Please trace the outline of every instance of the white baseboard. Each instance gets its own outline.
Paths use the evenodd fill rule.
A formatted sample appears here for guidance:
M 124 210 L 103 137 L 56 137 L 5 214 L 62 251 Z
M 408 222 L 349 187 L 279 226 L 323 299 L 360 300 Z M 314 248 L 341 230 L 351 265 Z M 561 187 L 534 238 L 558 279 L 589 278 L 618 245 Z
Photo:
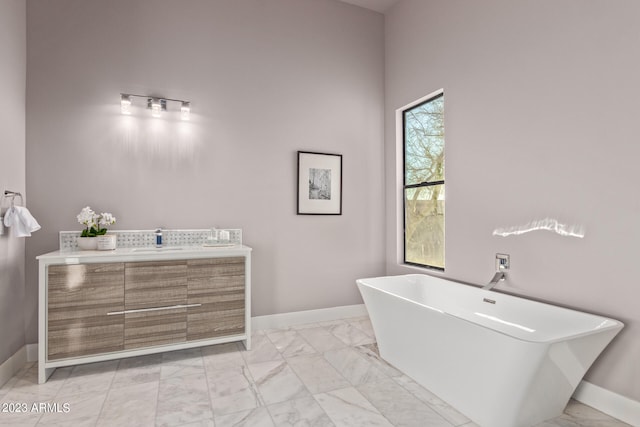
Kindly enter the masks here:
M 356 317 L 367 316 L 367 312 L 363 303 L 357 305 L 343 306 L 321 309 L 285 313 L 270 315 L 257 316 L 252 318 L 252 330 L 276 329 L 285 328 L 302 324 L 336 320 L 347 318 Z
M 24 346 L 21 348 L 8 359 L 0 365 L 0 387 L 6 383 L 10 379 L 22 368 L 27 361 L 27 353 L 26 346 Z
M 27 362 L 37 362 L 38 360 L 38 344 L 36 343 L 34 344 L 28 344 L 24 347 L 26 347 L 26 352 Z
M 574 399 L 584 404 L 592 407 L 604 413 L 633 426 L 640 426 L 640 402 L 631 399 L 590 383 L 586 381 L 582 381 L 576 390 L 573 396 Z

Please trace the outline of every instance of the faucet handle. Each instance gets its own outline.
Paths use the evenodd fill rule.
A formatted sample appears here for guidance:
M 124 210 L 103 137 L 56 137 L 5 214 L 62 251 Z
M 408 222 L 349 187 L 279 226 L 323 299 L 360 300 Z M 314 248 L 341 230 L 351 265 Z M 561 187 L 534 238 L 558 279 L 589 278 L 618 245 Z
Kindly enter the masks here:
M 496 271 L 508 270 L 510 267 L 510 256 L 507 254 L 503 254 L 497 253 L 496 256 Z

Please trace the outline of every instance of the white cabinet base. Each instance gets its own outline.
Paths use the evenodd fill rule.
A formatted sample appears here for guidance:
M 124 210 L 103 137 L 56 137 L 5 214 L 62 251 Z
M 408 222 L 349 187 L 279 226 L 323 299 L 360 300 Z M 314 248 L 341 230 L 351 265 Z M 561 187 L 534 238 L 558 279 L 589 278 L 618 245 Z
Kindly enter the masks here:
M 195 341 L 161 346 L 157 346 L 132 350 L 127 350 L 79 358 L 73 358 L 41 363 L 44 358 L 40 358 L 38 369 L 38 383 L 43 385 L 52 374 L 56 368 L 88 363 L 92 363 L 158 353 L 227 343 L 241 341 L 247 350 L 251 350 L 251 339 L 250 335 L 242 335 L 206 340 Z M 38 347 L 44 348 L 46 346 L 42 345 Z

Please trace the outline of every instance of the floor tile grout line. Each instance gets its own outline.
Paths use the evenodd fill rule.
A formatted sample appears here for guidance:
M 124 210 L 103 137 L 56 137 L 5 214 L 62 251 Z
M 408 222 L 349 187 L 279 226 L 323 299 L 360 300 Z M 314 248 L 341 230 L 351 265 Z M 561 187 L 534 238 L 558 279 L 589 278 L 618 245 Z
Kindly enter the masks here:
M 368 399 L 358 390 L 356 385 L 354 384 L 328 360 L 325 355 L 326 352 L 318 352 L 318 356 L 331 366 L 341 378 L 345 380 L 345 383 L 350 385 L 347 387 L 343 387 L 321 392 L 317 394 L 330 393 L 334 391 L 350 388 L 352 388 L 382 416 L 386 420 L 392 425 L 394 425 L 381 411 L 375 404 Z M 322 411 L 332 422 L 335 425 L 337 421 L 328 414 L 317 399 L 315 394 L 311 393 L 307 386 L 297 373 L 294 368 L 290 366 L 288 360 L 283 355 L 284 361 L 298 379 L 316 402 Z M 331 335 L 342 342 L 348 347 L 353 349 L 354 346 L 346 343 L 332 333 L 328 327 L 320 326 Z M 355 355 L 363 360 L 367 365 L 372 366 L 369 361 L 363 358 L 358 354 Z M 301 355 L 297 357 L 303 357 L 306 355 Z M 296 335 L 299 335 L 296 330 Z
M 62 383 L 52 398 L 52 400 L 57 400 L 64 386 L 68 380 L 73 370 L 73 368 L 72 367 L 67 376 L 66 376 L 62 382 Z M 42 414 L 35 425 L 39 425 L 42 420 L 44 416 L 44 414 Z M 64 369 L 68 367 L 62 367 L 60 368 L 56 368 L 56 371 L 53 372 L 52 375 L 57 371 L 59 372 L 58 369 Z M 39 374 L 36 378 L 36 384 L 38 384 L 39 378 Z
M 316 349 L 316 355 L 321 358 L 334 369 L 339 376 L 344 379 L 347 384 L 353 385 L 342 373 L 335 368 L 325 356 L 325 352 L 320 352 Z M 298 378 L 309 392 L 313 395 L 308 388 L 304 382 L 299 376 L 295 369 L 289 365 L 291 369 Z M 293 356 L 295 357 L 312 356 L 310 355 L 300 355 L 298 356 Z M 283 356 L 283 357 L 288 364 L 287 358 Z M 312 348 L 316 348 L 312 346 Z
M 205 375 L 207 382 L 207 387 L 209 391 L 211 409 L 213 414 L 214 422 L 216 417 L 220 417 L 239 413 L 247 411 L 251 411 L 266 405 L 257 405 L 256 407 L 249 409 L 243 409 L 223 414 L 216 414 L 213 408 L 213 399 L 210 392 L 209 383 L 209 376 L 205 367 Z M 245 367 L 248 371 L 248 365 L 246 361 L 242 357 L 243 365 L 236 367 L 244 371 Z M 260 392 L 255 388 L 251 387 L 251 389 L 255 391 L 255 396 Z M 250 387 L 253 381 L 253 377 L 251 377 L 251 381 L 249 383 Z M 260 403 L 260 399 L 258 399 L 258 403 Z M 246 379 L 246 375 L 242 374 L 244 375 Z
M 300 377 L 293 367 L 289 363 L 286 357 L 278 350 L 282 357 L 283 361 L 298 380 L 309 394 L 310 397 L 313 398 L 316 403 L 321 410 L 327 417 L 335 425 L 334 420 L 328 415 L 324 409 L 315 398 L 314 394 L 311 392 L 305 383 Z M 316 355 L 303 355 L 293 356 L 295 357 L 314 356 L 323 358 L 323 354 L 316 351 Z M 273 423 L 277 425 L 269 409 L 269 405 L 265 405 Z M 271 405 L 273 405 L 286 402 L 290 402 L 298 399 L 289 399 L 283 402 L 278 402 Z M 306 342 L 302 336 L 295 330 L 293 330 L 297 336 L 301 338 Z M 268 340 L 269 340 L 275 345 L 268 336 L 268 334 L 265 334 Z M 342 376 L 337 370 L 335 371 Z M 315 351 L 315 347 L 311 346 L 312 347 Z
M 247 374 L 250 377 L 251 381 L 249 381 L 249 385 L 254 392 L 257 398 L 258 398 L 257 403 L 258 404 L 255 409 L 259 408 L 261 406 L 267 406 L 265 401 L 259 389 L 258 385 L 249 368 L 249 364 L 245 359 L 245 366 L 242 367 L 244 377 L 247 378 Z M 249 380 L 249 378 L 246 379 Z
M 318 353 L 317 351 L 306 338 L 299 333 L 297 332 L 299 331 L 294 331 L 299 338 L 311 348 L 313 349 Z
M 345 320 L 344 325 L 345 325 L 350 328 L 353 328 L 358 331 L 362 333 L 366 336 L 370 338 L 374 338 L 372 337 L 371 337 L 366 333 L 362 330 L 354 325 L 350 322 Z M 340 337 L 333 333 L 331 329 L 329 327 L 329 332 L 346 345 L 351 347 L 355 346 L 355 344 L 351 342 L 347 343 Z
M 109 386 L 106 391 L 105 397 L 103 401 L 97 416 L 94 426 L 97 426 L 99 423 L 106 403 L 109 397 L 115 378 L 116 373 L 123 359 L 121 358 L 115 366 L 114 370 L 113 375 L 109 383 Z M 76 367 L 75 366 L 70 375 L 65 381 L 66 382 L 70 377 Z M 80 364 L 76 366 L 81 366 Z M 100 363 L 102 362 L 97 362 Z
M 453 427 L 457 427 L 450 422 L 446 419 L 429 404 L 427 402 L 423 402 L 413 393 L 409 390 L 404 387 L 396 381 L 389 375 L 384 372 L 382 373 L 389 379 L 393 381 L 400 386 L 405 390 L 419 402 L 421 402 L 427 406 L 428 408 L 432 410 L 434 414 L 441 418 L 445 422 Z M 354 384 L 339 371 L 326 357 L 325 352 L 323 352 L 322 356 L 327 362 L 331 366 L 355 389 L 362 395 L 364 399 L 368 402 L 379 412 L 384 416 L 379 408 L 372 402 L 363 395 L 357 388 L 358 385 Z M 353 344 L 345 343 L 341 338 L 336 336 L 329 327 L 324 327 L 330 334 L 341 341 L 349 348 L 356 350 L 356 355 L 359 359 L 364 361 L 368 366 L 373 366 L 368 360 L 358 353 Z M 345 322 L 348 326 L 353 327 L 359 330 L 364 333 L 365 332 L 348 322 Z M 389 422 L 393 425 L 390 419 Z
M 385 415 L 382 412 L 379 408 L 358 390 L 356 386 L 350 385 L 349 387 L 345 387 L 333 390 L 327 392 L 317 393 L 317 395 L 322 394 L 326 394 L 337 391 L 352 388 L 368 403 L 373 407 L 378 414 L 388 421 L 390 425 L 395 427 L 395 424 Z M 324 412 L 324 409 L 321 404 L 317 401 L 316 395 L 312 395 L 313 397 L 323 410 Z M 327 415 L 335 425 L 337 423 L 328 413 Z M 351 404 L 346 402 L 344 403 Z M 338 398 L 341 400 L 343 399 Z
M 322 393 L 312 394 L 312 397 L 318 406 L 322 409 L 323 413 L 325 413 L 327 417 L 334 425 L 335 426 L 337 426 L 336 421 L 336 420 L 329 415 L 322 406 L 316 397 L 317 394 L 322 394 L 327 393 L 329 392 L 326 392 Z
M 313 349 L 316 354 L 318 354 L 319 353 L 317 349 L 307 340 L 300 334 L 299 334 L 297 330 L 288 328 L 283 330 L 283 331 L 290 332 L 294 332 L 296 336 Z M 267 335 L 269 334 L 264 334 L 267 338 L 274 346 L 278 351 L 283 358 L 292 357 L 298 356 L 296 355 L 289 356 L 285 356 L 283 352 L 278 349 L 275 342 Z
M 0 398 L 0 400 L 5 398 L 11 390 L 13 390 L 17 382 L 25 376 L 30 369 L 32 369 L 35 363 L 33 362 L 26 362 L 11 378 L 9 378 L 6 382 L 0 389 L 1 390 L 7 384 L 11 383 L 10 385 L 4 392 Z
M 349 322 L 350 325 L 355 328 L 359 330 L 365 334 L 366 335 L 376 340 L 375 333 L 373 334 L 375 335 L 370 335 L 368 332 L 356 325 Z M 364 320 L 364 319 L 365 318 L 361 319 Z M 368 317 L 367 318 L 368 320 Z
M 368 402 L 383 416 L 389 421 L 391 425 L 395 425 L 382 411 L 377 405 L 366 397 L 357 387 L 366 384 L 373 384 L 381 382 L 379 381 L 366 382 L 357 385 L 345 378 L 348 383 Z M 445 422 L 452 427 L 456 427 L 443 417 L 429 405 L 425 402 L 423 402 L 409 390 L 405 388 L 400 384 L 395 381 L 393 377 L 383 372 L 386 377 L 385 380 L 390 380 L 400 386 L 419 402 L 423 403 Z M 363 360 L 370 366 L 372 366 L 372 364 L 360 354 L 356 354 L 356 356 Z M 337 372 L 341 374 L 329 360 L 327 361 Z M 353 346 L 349 347 L 357 351 Z
M 393 377 L 389 377 L 392 381 L 403 389 L 419 402 L 424 404 L 428 408 L 436 415 L 442 419 L 447 424 L 452 427 L 461 427 L 469 423 L 470 421 L 466 421 L 462 424 L 455 424 L 447 419 L 430 404 L 426 402 L 421 399 L 414 393 L 399 383 Z M 449 405 L 453 409 L 458 412 L 457 410 Z M 444 400 L 443 402 L 448 405 Z M 465 418 L 469 418 L 465 416 Z
M 211 393 L 209 381 L 209 376 L 207 371 L 206 366 L 204 363 L 204 357 L 203 359 L 203 363 L 205 380 L 207 385 L 207 391 L 209 406 L 211 410 L 212 418 L 213 424 L 214 422 L 214 427 L 215 427 L 215 418 L 216 414 L 214 412 L 214 408 Z
M 270 405 L 265 405 L 264 407 L 274 426 L 277 426 L 277 424 L 273 416 L 273 415 L 269 409 L 269 406 L 271 406 L 277 404 L 277 403 Z M 292 401 L 290 400 L 289 400 L 285 402 Z
M 460 413 L 457 409 L 450 405 L 435 394 L 429 390 L 425 388 L 427 390 L 446 405 L 462 415 L 469 420 L 461 424 L 456 424 L 450 421 L 443 416 L 434 405 L 421 399 L 417 395 L 402 384 L 397 381 L 395 377 L 390 378 L 398 385 L 404 389 L 419 401 L 423 403 L 429 407 L 432 411 L 453 427 L 462 427 L 471 422 L 466 415 Z M 420 384 L 416 383 L 419 387 L 424 388 Z M 407 376 L 410 379 L 415 382 L 414 380 Z M 406 376 L 403 372 L 402 375 Z
M 298 329 L 291 329 L 299 336 L 307 342 L 314 350 L 317 354 L 322 354 L 322 352 L 308 340 L 304 337 L 304 335 L 300 333 Z M 310 327 L 312 328 L 305 328 L 308 329 L 312 329 L 315 327 Z
M 158 386 L 156 396 L 156 402 L 154 412 L 154 425 L 157 425 L 157 421 L 159 400 L 161 387 L 162 375 L 162 367 L 164 364 L 164 352 L 163 354 L 163 358 L 160 363 L 160 375 L 158 379 Z M 119 368 L 120 364 L 118 364 Z
M 417 395 L 395 379 L 398 378 L 385 373 L 388 377 L 388 378 L 408 392 L 412 396 L 420 402 L 424 403 L 430 409 L 446 422 L 454 427 L 460 427 L 460 425 L 457 426 L 453 423 L 448 420 L 443 416 L 438 411 L 432 404 L 423 400 Z M 388 364 L 385 360 L 381 358 L 379 354 L 376 354 L 376 358 L 382 362 Z M 452 406 L 445 402 L 436 395 L 434 395 L 444 403 L 449 406 L 453 409 L 457 411 L 458 410 L 452 407 Z M 407 375 L 398 370 L 401 374 L 402 377 Z M 358 355 L 363 359 L 366 360 L 362 355 Z M 420 385 L 415 383 L 421 387 Z M 467 421 L 465 424 L 469 422 Z

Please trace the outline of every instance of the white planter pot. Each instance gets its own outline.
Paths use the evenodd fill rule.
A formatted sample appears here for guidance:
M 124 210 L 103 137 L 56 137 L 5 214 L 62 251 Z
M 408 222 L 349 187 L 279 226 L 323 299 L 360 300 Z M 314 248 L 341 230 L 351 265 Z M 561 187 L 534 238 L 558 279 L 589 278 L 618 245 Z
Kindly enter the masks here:
M 97 250 L 98 242 L 96 237 L 77 237 L 77 242 L 79 249 L 84 250 Z

